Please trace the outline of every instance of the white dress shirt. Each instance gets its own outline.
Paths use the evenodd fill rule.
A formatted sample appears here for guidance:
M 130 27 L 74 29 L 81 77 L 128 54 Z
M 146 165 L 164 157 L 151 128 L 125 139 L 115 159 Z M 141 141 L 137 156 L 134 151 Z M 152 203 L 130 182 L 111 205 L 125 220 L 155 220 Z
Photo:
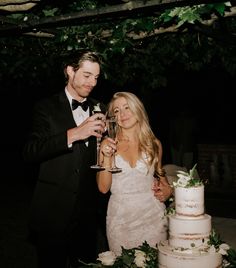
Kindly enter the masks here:
M 85 120 L 89 117 L 89 109 L 88 107 L 87 111 L 84 111 L 81 106 L 79 106 L 74 110 L 72 110 L 72 100 L 73 98 L 68 91 L 66 87 L 65 90 L 65 92 L 67 97 L 70 104 L 70 105 L 72 112 L 74 120 L 77 126 L 78 126 Z M 85 143 L 88 147 L 88 141 L 87 141 Z M 69 147 L 73 146 L 71 145 L 73 144 L 69 145 Z M 85 98 L 83 101 L 84 101 L 87 99 Z

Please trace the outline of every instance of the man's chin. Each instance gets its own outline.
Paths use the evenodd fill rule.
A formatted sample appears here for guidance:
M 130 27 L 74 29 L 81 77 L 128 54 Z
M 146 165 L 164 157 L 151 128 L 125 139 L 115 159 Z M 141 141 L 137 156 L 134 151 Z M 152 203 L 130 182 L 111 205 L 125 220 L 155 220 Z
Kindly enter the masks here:
M 90 91 L 85 92 L 83 97 L 85 98 L 89 96 L 91 94 L 92 90 L 88 90 Z
M 89 92 L 84 92 L 80 94 L 79 94 L 81 98 L 86 98 L 90 95 L 91 91 Z

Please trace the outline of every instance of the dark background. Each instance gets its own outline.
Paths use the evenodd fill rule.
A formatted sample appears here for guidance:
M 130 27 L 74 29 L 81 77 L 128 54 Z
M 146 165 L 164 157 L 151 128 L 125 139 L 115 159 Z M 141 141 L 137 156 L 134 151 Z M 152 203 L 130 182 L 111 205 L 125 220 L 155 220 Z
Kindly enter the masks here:
M 161 70 L 160 66 L 168 69 L 164 70 L 167 82 L 165 86 L 153 88 L 151 79 L 156 76 L 150 73 L 148 64 L 144 65 L 146 69 L 138 76 L 130 77 L 123 85 L 118 87 L 112 82 L 102 77 L 91 95 L 106 103 L 110 100 L 113 93 L 117 91 L 132 91 L 142 100 L 147 110 L 153 130 L 158 138 L 162 141 L 164 153 L 163 164 L 171 163 L 169 136 L 170 132 L 169 124 L 172 117 L 184 108 L 196 119 L 197 127 L 195 150 L 195 160 L 198 164 L 199 170 L 210 183 L 206 188 L 205 198 L 206 212 L 213 216 L 236 218 L 236 174 L 235 111 L 235 90 L 236 74 L 229 74 L 219 59 L 221 58 L 216 49 L 216 53 L 211 62 L 195 72 L 189 71 L 177 62 L 170 66 L 165 62 L 172 62 L 167 55 L 161 61 L 158 57 L 152 60 L 156 70 Z M 35 102 L 56 92 L 64 89 L 64 77 L 60 57 L 55 57 L 49 53 L 44 54 L 44 48 L 40 42 L 29 40 L 25 43 L 24 48 L 18 47 L 18 36 L 11 36 L 11 42 L 3 42 L 1 54 L 0 64 L 9 62 L 0 68 L 0 122 L 1 126 L 0 135 L 1 170 L 0 185 L 0 268 L 36 268 L 36 258 L 34 249 L 28 240 L 27 220 L 29 207 L 37 176 L 38 166 L 24 163 L 21 154 L 30 126 L 33 106 Z M 229 184 L 225 184 L 222 178 L 223 171 L 222 162 L 218 168 L 220 173 L 220 181 L 214 184 L 214 179 L 210 175 L 209 169 L 213 153 L 221 157 L 223 153 L 229 157 L 232 174 Z M 200 43 L 199 50 L 194 52 L 194 37 L 190 36 L 193 42 L 187 47 L 190 57 L 186 59 L 186 66 L 193 59 L 205 62 L 200 56 L 208 54 L 200 51 L 204 43 Z M 51 3 L 63 6 L 72 1 L 65 1 L 43 0 L 41 4 Z M 119 80 L 119 73 L 122 73 L 122 64 L 116 63 L 118 70 L 114 70 L 113 80 Z M 223 41 L 221 45 L 226 51 L 230 49 L 224 37 L 220 36 Z M 167 43 L 163 42 L 163 53 L 166 48 Z M 143 83 L 141 78 L 147 74 L 147 78 Z M 112 0 L 111 3 L 122 3 L 118 0 Z M 114 69 L 112 60 L 109 68 Z M 177 45 L 176 49 L 182 51 L 181 47 Z M 37 53 L 42 50 L 42 58 Z M 132 59 L 129 64 L 133 65 Z M 35 52 L 32 47 L 37 48 Z M 210 45 L 206 50 L 211 49 Z M 224 54 L 227 60 L 227 53 Z M 7 47 L 7 52 L 3 51 Z
M 31 198 L 37 177 L 37 165 L 31 165 L 24 162 L 21 156 L 22 149 L 29 129 L 33 106 L 35 102 L 56 92 L 64 89 L 64 78 L 62 68 L 54 65 L 55 75 L 48 78 L 48 73 L 41 73 L 35 78 L 35 86 L 31 85 L 34 81 L 27 81 L 27 74 L 21 79 L 12 79 L 11 75 L 4 77 L 1 82 L 1 108 L 0 112 L 1 132 L 0 140 L 1 156 L 0 205 L 0 267 L 7 268 L 36 268 L 36 258 L 34 249 L 28 241 L 27 219 Z M 136 80 L 128 81 L 122 88 L 118 88 L 109 81 L 102 77 L 91 95 L 106 103 L 107 103 L 115 91 L 132 91 L 142 100 L 147 110 L 153 130 L 163 143 L 164 155 L 164 163 L 171 163 L 169 140 L 169 123 L 171 118 L 184 107 L 197 118 L 197 134 L 196 149 L 198 144 L 214 145 L 235 146 L 235 102 L 234 95 L 236 78 L 230 75 L 219 66 L 208 66 L 199 72 L 183 72 L 176 66 L 167 73 L 167 86 L 151 91 L 149 85 L 142 85 Z M 218 184 L 216 188 L 207 190 L 205 203 L 207 211 L 210 215 L 215 216 L 236 218 L 235 211 L 235 177 L 234 182 L 225 188 Z M 199 161 L 198 149 L 196 151 L 196 160 Z
M 97 86 L 92 92 L 92 96 L 106 103 L 108 103 L 113 93 L 117 91 L 130 91 L 134 93 L 143 101 L 149 116 L 151 125 L 155 133 L 162 141 L 164 148 L 164 163 L 170 163 L 171 159 L 169 153 L 169 123 L 171 118 L 182 109 L 189 111 L 197 121 L 197 143 L 204 144 L 235 144 L 235 130 L 234 126 L 235 118 L 235 100 L 234 95 L 236 78 L 231 76 L 222 69 L 209 67 L 199 72 L 182 72 L 176 68 L 167 74 L 167 86 L 153 90 L 147 84 L 144 91 L 143 86 L 134 80 L 126 83 L 120 88 L 116 87 L 102 76 Z M 21 151 L 29 130 L 33 106 L 35 102 L 56 92 L 64 89 L 64 78 L 62 68 L 55 71 L 56 76 L 48 78 L 42 72 L 36 79 L 37 81 L 36 86 L 30 86 L 27 79 L 12 80 L 12 85 L 10 82 L 11 76 L 7 77 L 7 85 L 1 80 L 1 108 L 0 112 L 1 128 L 1 136 L 0 143 L 1 151 L 16 157 L 14 164 L 19 165 L 20 170 L 24 165 L 21 159 Z M 11 164 L 8 157 L 3 157 L 3 167 L 7 168 Z

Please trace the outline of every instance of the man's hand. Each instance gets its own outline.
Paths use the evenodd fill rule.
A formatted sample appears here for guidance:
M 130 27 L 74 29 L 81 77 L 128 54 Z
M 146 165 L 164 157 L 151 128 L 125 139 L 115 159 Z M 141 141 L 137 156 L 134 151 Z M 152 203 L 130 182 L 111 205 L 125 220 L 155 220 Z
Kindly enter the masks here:
M 152 190 L 154 191 L 154 195 L 159 201 L 164 202 L 169 199 L 173 192 L 173 190 L 172 188 L 167 181 L 159 180 L 155 180 L 153 184 Z
M 105 130 L 105 115 L 101 113 L 97 113 L 89 117 L 78 126 L 67 131 L 68 144 L 72 144 L 74 141 L 83 140 L 84 140 L 91 136 L 100 137 L 102 137 L 102 134 Z

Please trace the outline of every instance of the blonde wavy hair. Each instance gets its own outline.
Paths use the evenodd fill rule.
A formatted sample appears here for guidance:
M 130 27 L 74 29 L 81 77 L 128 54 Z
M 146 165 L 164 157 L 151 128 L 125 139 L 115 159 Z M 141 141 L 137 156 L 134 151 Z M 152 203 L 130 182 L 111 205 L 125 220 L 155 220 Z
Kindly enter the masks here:
M 130 92 L 116 92 L 113 96 L 111 100 L 108 105 L 108 115 L 110 116 L 114 115 L 113 106 L 115 100 L 122 97 L 126 99 L 128 105 L 130 110 L 136 118 L 138 122 L 140 130 L 138 133 L 139 147 L 139 151 L 141 152 L 145 152 L 148 157 L 148 165 L 149 167 L 153 165 L 154 165 L 155 170 L 156 170 L 158 162 L 158 155 L 159 149 L 156 141 L 157 139 L 152 130 L 150 126 L 149 119 L 145 108 L 143 104 L 136 95 Z

